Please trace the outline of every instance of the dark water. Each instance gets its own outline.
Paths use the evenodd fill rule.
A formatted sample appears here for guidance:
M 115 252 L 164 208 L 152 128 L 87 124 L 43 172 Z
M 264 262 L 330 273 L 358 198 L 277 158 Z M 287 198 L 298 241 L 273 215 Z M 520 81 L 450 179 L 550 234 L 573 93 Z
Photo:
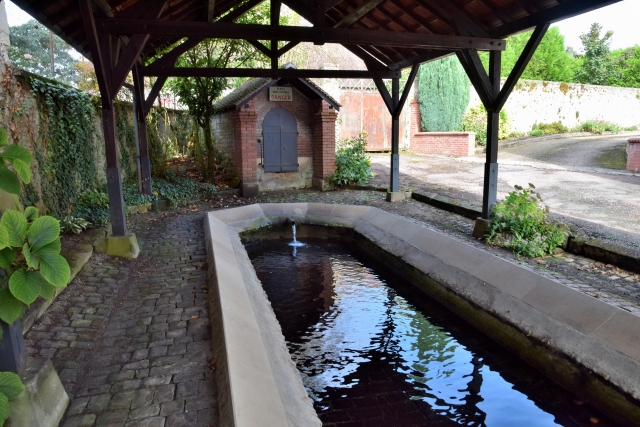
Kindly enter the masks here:
M 492 427 L 585 426 L 591 425 L 612 426 L 601 415 L 546 379 L 471 327 L 388 271 L 376 260 L 337 244 L 321 240 L 300 239 L 307 243 L 306 247 L 290 247 L 290 241 L 270 240 L 247 244 L 246 248 L 282 327 L 291 355 L 301 373 L 304 383 L 325 426 L 488 426 Z

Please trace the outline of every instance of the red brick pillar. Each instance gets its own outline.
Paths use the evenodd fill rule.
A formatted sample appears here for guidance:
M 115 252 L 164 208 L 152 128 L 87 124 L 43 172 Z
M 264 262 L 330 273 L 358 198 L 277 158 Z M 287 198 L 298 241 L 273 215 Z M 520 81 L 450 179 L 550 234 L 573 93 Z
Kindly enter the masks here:
M 324 180 L 335 171 L 335 144 L 337 112 L 333 109 L 329 109 L 329 105 L 324 100 L 315 100 L 313 104 L 315 113 L 314 118 L 313 153 L 313 175 L 312 186 L 323 191 L 333 188 Z
M 416 136 L 421 130 L 421 117 L 419 105 L 419 100 L 412 100 L 410 106 L 411 109 L 410 114 L 410 129 L 409 140 L 410 138 L 409 150 L 413 151 L 415 143 Z
M 632 138 L 628 140 L 627 157 L 627 165 L 626 169 L 631 171 L 640 172 L 640 138 Z
M 233 113 L 234 131 L 234 162 L 241 184 L 241 196 L 248 197 L 257 195 L 259 191 L 257 176 L 257 134 L 256 129 L 257 115 L 256 111 L 255 100 L 251 100 L 248 108 L 243 107 Z

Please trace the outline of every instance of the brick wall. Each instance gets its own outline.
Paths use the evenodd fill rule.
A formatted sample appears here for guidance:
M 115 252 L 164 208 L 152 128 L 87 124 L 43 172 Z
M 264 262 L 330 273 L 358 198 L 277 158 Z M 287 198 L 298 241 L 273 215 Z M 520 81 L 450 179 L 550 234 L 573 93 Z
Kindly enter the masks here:
M 329 186 L 325 183 L 325 178 L 332 174 L 335 170 L 335 139 L 337 114 L 335 110 L 329 108 L 328 104 L 322 100 L 314 100 L 314 147 L 313 154 L 313 186 L 322 190 L 326 190 Z
M 628 140 L 627 157 L 627 170 L 638 172 L 640 171 L 640 138 L 632 138 Z
M 255 99 L 249 102 L 249 107 L 234 111 L 232 115 L 233 119 L 235 146 L 233 159 L 242 185 L 242 195 L 246 197 L 258 194 L 259 188 L 257 177 L 257 135 L 256 130 L 257 114 L 255 110 L 256 105 Z
M 421 119 L 418 101 L 414 100 L 411 103 L 411 121 L 410 144 L 410 151 L 419 154 L 434 154 L 458 156 L 473 156 L 475 152 L 475 133 L 471 132 L 421 132 L 420 127 Z
M 228 113 L 218 114 L 213 117 L 211 123 L 212 127 L 212 131 L 215 137 L 215 145 L 217 149 L 229 158 L 234 158 L 234 131 L 233 112 L 226 112 Z

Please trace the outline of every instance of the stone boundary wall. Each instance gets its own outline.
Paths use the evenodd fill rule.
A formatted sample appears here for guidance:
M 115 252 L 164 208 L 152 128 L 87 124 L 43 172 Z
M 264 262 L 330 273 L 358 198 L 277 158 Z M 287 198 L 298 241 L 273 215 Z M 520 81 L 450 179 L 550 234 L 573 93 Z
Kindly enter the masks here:
M 623 127 L 640 126 L 640 89 L 568 83 L 527 80 L 520 80 L 504 106 L 512 126 L 512 131 L 527 132 L 531 130 L 533 125 L 537 123 L 551 123 L 557 121 L 570 128 L 575 127 L 588 120 L 595 120 L 612 122 Z M 481 101 L 472 86 L 469 108 L 480 105 Z
M 7 130 L 9 143 L 14 143 L 29 149 L 33 155 L 36 149 L 40 150 L 48 157 L 48 148 L 46 138 L 47 130 L 43 123 L 42 116 L 45 112 L 39 110 L 36 97 L 28 82 L 28 73 L 6 67 L 4 72 L 2 89 L 0 87 L 0 125 Z M 96 176 L 98 182 L 106 181 L 106 164 L 101 112 L 99 99 L 93 98 L 93 105 L 92 120 L 95 128 L 94 139 L 86 142 L 93 147 Z M 31 164 L 32 181 L 40 201 L 35 205 L 44 213 L 50 209 L 42 202 L 42 194 L 48 189 L 42 188 L 41 167 L 35 159 Z M 128 158 L 131 163 L 127 165 L 120 165 L 125 170 L 125 166 L 134 171 L 136 167 L 136 157 L 135 146 L 130 147 L 122 141 L 118 141 L 119 150 L 127 149 L 127 156 L 120 156 Z M 176 136 L 168 123 L 162 118 L 158 126 L 160 140 L 164 141 L 175 140 Z M 8 208 L 13 208 L 14 204 L 10 196 L 0 189 L 0 213 Z M 125 108 L 128 125 L 133 129 L 133 109 L 131 103 L 117 101 Z M 176 110 L 167 110 L 169 121 L 175 121 Z
M 410 143 L 409 148 L 411 152 L 418 154 L 432 154 L 458 156 L 473 156 L 475 153 L 475 133 L 471 132 L 421 132 L 420 129 L 421 118 L 418 100 L 413 100 L 410 105 L 411 113 L 411 124 Z
M 640 138 L 632 138 L 628 140 L 627 153 L 627 165 L 626 169 L 632 171 L 638 172 L 640 169 Z

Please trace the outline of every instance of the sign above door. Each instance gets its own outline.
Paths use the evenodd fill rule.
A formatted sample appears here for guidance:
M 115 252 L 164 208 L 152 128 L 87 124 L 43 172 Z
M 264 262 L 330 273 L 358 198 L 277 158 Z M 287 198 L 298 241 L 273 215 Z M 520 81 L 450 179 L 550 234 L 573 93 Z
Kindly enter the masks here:
M 270 86 L 269 89 L 269 101 L 282 102 L 293 102 L 293 87 L 277 86 Z

